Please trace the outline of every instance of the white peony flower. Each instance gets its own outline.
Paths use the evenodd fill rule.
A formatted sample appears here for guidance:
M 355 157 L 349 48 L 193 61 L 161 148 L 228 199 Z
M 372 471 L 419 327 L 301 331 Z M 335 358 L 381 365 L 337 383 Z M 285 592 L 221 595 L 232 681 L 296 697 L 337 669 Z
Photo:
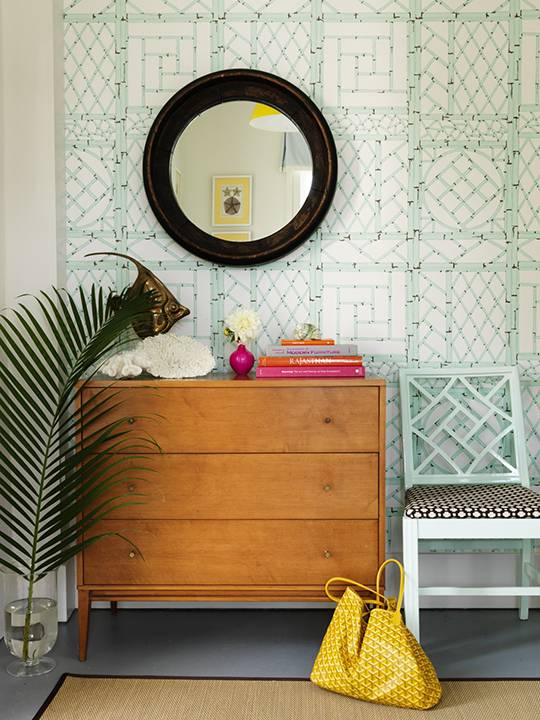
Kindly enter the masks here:
M 225 320 L 225 336 L 232 337 L 234 341 L 245 344 L 255 340 L 259 335 L 262 329 L 262 324 L 261 319 L 258 313 L 248 308 L 239 308 L 229 315 Z

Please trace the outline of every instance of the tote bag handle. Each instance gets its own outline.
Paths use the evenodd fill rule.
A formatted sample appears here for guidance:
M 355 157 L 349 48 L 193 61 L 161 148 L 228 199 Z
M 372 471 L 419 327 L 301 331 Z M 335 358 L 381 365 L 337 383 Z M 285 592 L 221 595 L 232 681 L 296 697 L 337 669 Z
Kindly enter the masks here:
M 392 558 L 382 563 L 377 573 L 376 580 L 376 591 L 362 584 L 350 579 L 341 577 L 334 577 L 328 580 L 325 585 L 325 592 L 328 598 L 334 602 L 339 602 L 339 599 L 332 595 L 330 591 L 330 586 L 338 581 L 361 589 L 364 591 L 373 595 L 377 598 L 370 601 L 370 603 L 382 606 L 388 605 L 388 600 L 380 591 L 381 579 L 383 572 L 387 565 L 392 564 L 396 564 L 400 572 L 400 581 L 397 601 L 396 604 L 395 616 L 399 619 L 403 600 L 404 588 L 404 570 L 402 564 L 398 561 Z
M 333 577 L 326 582 L 325 587 L 325 592 L 328 598 L 334 602 L 339 602 L 339 598 L 337 598 L 331 594 L 329 589 L 332 584 L 336 582 L 341 582 L 361 589 L 378 597 L 379 599 L 369 600 L 374 604 L 383 605 L 387 605 L 387 600 L 384 595 L 362 584 L 350 579 L 341 577 Z
M 395 615 L 400 617 L 400 613 L 403 600 L 405 576 L 403 565 L 397 560 L 392 558 L 385 561 L 380 567 L 377 574 L 376 583 L 377 594 L 380 594 L 380 584 L 381 576 L 386 566 L 390 564 L 394 564 L 398 567 L 400 574 L 400 579 Z

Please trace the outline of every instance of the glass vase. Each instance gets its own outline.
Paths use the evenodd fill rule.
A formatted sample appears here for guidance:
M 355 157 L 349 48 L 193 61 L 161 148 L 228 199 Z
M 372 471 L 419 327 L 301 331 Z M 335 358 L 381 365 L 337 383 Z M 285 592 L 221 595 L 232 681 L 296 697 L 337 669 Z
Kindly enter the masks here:
M 14 677 L 30 677 L 44 674 L 51 671 L 56 665 L 54 660 L 44 656 L 55 646 L 58 630 L 57 595 L 56 572 L 51 572 L 31 586 L 25 577 L 12 573 L 5 573 L 3 577 L 5 626 L 4 639 L 10 653 L 17 658 L 7 666 L 7 672 Z

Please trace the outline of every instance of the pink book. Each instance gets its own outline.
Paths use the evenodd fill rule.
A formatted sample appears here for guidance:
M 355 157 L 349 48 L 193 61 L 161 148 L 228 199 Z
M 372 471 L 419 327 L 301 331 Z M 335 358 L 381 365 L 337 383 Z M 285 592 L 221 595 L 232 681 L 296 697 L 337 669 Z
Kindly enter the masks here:
M 349 366 L 331 367 L 325 366 L 323 367 L 257 367 L 256 374 L 256 378 L 354 378 L 361 378 L 365 377 L 365 368 L 362 366 Z

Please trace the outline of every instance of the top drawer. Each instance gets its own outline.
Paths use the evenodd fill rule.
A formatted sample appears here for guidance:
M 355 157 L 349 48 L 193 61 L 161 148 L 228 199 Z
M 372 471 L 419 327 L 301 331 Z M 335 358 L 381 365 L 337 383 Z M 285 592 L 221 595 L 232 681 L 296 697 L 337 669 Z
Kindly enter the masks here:
M 333 452 L 373 452 L 379 449 L 379 388 L 362 386 L 356 381 L 348 387 L 251 387 L 243 386 L 212 388 L 186 388 L 126 387 L 121 392 L 122 406 L 107 418 L 131 417 L 133 429 L 150 435 L 165 453 Z M 94 391 L 90 388 L 85 391 L 85 399 Z

